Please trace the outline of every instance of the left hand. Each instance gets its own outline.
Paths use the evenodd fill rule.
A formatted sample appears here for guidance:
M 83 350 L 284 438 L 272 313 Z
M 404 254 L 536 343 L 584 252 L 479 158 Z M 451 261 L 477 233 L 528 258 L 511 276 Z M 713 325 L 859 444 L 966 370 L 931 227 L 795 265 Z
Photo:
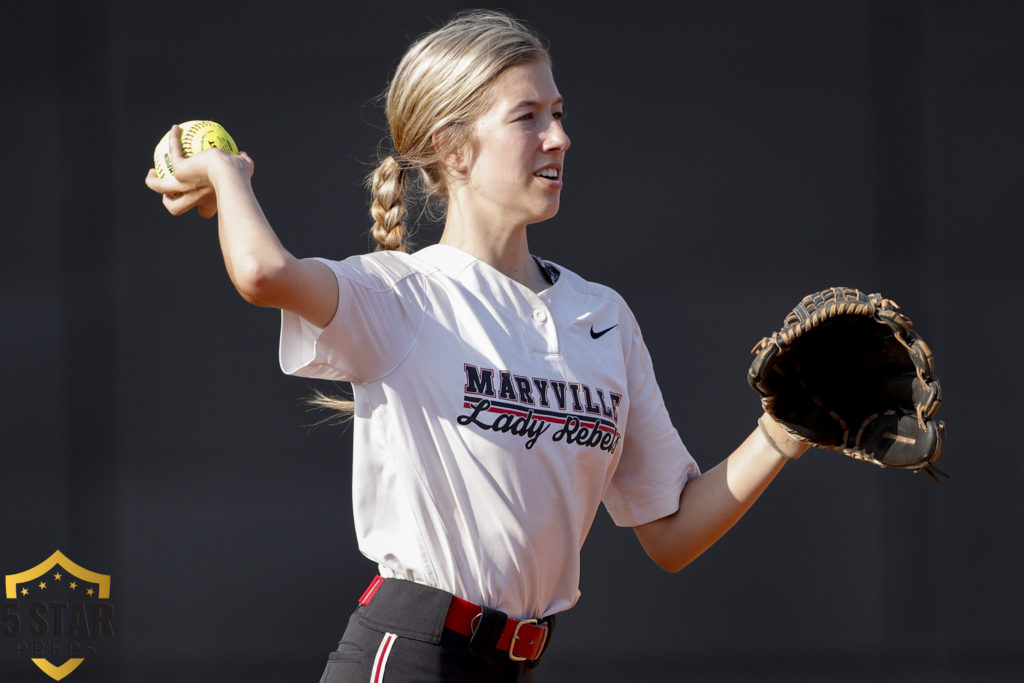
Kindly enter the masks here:
M 760 422 L 763 426 L 765 431 L 776 447 L 783 452 L 788 459 L 795 460 L 800 458 L 811 446 L 807 443 L 797 439 L 788 433 L 782 425 L 769 414 L 766 411 L 761 417 Z

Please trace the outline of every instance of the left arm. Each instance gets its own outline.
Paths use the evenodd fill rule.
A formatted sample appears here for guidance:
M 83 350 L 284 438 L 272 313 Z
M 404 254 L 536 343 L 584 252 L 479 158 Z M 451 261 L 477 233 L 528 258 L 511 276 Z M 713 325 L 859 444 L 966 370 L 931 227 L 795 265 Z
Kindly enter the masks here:
M 780 450 L 793 460 L 807 451 L 807 445 L 793 439 L 772 419 L 765 414 L 763 423 L 769 438 L 759 428 L 754 430 L 734 452 L 712 469 L 687 483 L 682 492 L 678 511 L 668 516 L 633 528 L 648 555 L 667 572 L 678 572 L 701 554 L 728 531 L 747 511 L 787 462 Z

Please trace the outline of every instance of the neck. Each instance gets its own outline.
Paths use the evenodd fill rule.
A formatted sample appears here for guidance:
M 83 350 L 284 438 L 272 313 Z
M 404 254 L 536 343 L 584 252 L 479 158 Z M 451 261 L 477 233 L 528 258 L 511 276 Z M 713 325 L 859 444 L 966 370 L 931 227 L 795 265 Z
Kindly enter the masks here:
M 455 247 L 473 256 L 535 292 L 545 289 L 549 284 L 538 265 L 530 254 L 528 245 L 525 225 L 512 227 L 494 225 L 485 223 L 470 225 L 450 210 L 439 243 Z

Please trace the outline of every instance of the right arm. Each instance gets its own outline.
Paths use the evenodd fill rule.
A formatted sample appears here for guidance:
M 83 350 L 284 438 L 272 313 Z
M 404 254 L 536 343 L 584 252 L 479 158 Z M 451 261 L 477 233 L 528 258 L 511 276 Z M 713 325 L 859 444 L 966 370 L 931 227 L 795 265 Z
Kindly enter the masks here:
M 170 146 L 175 175 L 158 179 L 151 168 L 146 180 L 147 186 L 163 195 L 164 206 L 174 215 L 181 215 L 196 206 L 206 219 L 217 213 L 219 238 L 227 273 L 236 289 L 245 300 L 255 305 L 280 308 L 297 314 L 319 327 L 325 327 L 335 315 L 338 303 L 337 281 L 331 269 L 319 261 L 298 259 L 284 248 L 266 218 L 252 190 L 253 161 L 247 154 L 232 155 L 217 149 L 210 149 L 188 158 L 183 157 L 178 132 L 172 128 Z

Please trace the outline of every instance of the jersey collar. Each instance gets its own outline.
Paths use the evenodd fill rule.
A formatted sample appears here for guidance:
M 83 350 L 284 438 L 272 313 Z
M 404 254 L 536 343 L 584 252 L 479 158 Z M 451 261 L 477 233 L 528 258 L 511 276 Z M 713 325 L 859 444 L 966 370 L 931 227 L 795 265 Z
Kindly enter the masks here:
M 414 257 L 437 268 L 450 278 L 459 279 L 467 269 L 479 264 L 483 267 L 490 269 L 491 267 L 470 254 L 450 245 L 435 244 L 421 249 L 413 254 Z M 559 268 L 553 264 L 537 256 L 531 255 L 542 269 L 550 285 L 554 285 L 558 280 L 561 274 Z

